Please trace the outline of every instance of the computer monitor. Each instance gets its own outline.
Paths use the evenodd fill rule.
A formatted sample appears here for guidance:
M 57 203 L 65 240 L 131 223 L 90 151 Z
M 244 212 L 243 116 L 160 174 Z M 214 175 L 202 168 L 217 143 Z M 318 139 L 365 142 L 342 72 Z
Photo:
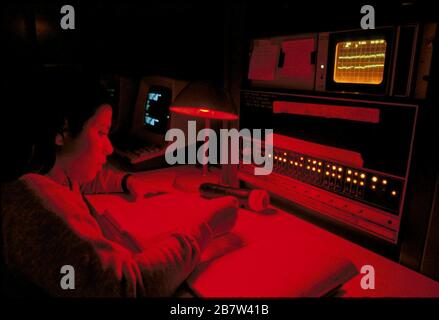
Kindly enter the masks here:
M 170 116 L 169 111 L 169 107 L 180 92 L 187 84 L 188 82 L 167 77 L 157 76 L 143 77 L 139 84 L 139 88 L 136 103 L 134 107 L 132 120 L 131 123 L 130 136 L 141 141 L 150 142 L 162 146 L 165 142 L 165 136 L 166 132 L 169 127 Z

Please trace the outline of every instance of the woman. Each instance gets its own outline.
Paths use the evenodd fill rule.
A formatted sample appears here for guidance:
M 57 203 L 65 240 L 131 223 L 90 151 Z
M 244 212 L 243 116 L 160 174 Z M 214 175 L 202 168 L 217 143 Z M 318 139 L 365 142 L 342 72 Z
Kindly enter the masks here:
M 173 232 L 145 247 L 129 235 L 113 229 L 94 210 L 83 195 L 84 192 L 130 192 L 137 195 L 143 187 L 135 175 L 127 175 L 103 167 L 113 149 L 108 136 L 112 118 L 112 106 L 92 87 L 81 84 L 69 101 L 60 101 L 64 105 L 59 129 L 47 135 L 52 142 L 46 150 L 55 150 L 54 164 L 45 175 L 32 173 L 26 174 L 13 183 L 9 185 L 2 199 L 4 256 L 6 268 L 12 274 L 18 275 L 52 296 L 89 296 L 102 297 L 171 296 L 178 287 L 195 268 L 205 247 L 212 238 L 231 229 L 236 221 L 237 201 L 229 197 L 218 199 L 216 208 L 204 213 L 202 219 L 192 225 Z M 66 290 L 61 287 L 61 268 L 65 265 L 73 266 L 75 273 L 74 290 Z M 54 105 L 60 107 L 59 99 Z M 46 133 L 52 132 L 46 128 Z

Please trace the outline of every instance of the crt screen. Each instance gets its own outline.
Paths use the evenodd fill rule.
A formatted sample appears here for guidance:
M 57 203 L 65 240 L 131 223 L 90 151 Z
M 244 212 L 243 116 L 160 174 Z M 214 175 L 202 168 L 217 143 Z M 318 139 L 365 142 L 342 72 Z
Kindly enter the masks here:
M 387 42 L 383 39 L 376 39 L 374 40 L 346 41 L 337 43 L 334 65 L 334 82 L 339 83 L 366 84 L 377 85 L 381 84 L 383 80 L 386 54 Z
M 167 130 L 169 118 L 169 108 L 171 103 L 172 97 L 172 93 L 170 89 L 165 87 L 159 86 L 151 86 L 151 87 L 147 94 L 144 107 L 145 108 L 144 119 L 144 124 L 146 128 L 154 132 L 164 134 Z

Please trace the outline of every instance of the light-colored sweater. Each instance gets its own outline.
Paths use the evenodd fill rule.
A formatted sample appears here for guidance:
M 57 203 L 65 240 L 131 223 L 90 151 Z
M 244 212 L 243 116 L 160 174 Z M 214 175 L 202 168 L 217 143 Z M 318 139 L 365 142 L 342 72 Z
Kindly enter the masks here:
M 4 261 L 9 272 L 16 273 L 53 296 L 104 297 L 171 296 L 179 286 L 195 268 L 206 245 L 213 236 L 210 229 L 203 220 L 189 228 L 170 233 L 140 251 L 126 245 L 127 234 L 114 235 L 115 230 L 105 230 L 105 224 L 98 223 L 81 193 L 73 191 L 45 176 L 33 174 L 28 174 L 4 188 L 2 198 Z M 93 182 L 81 188 L 82 192 L 121 192 L 122 175 L 103 170 Z M 65 275 L 60 272 L 62 265 L 72 265 L 75 271 L 75 290 L 65 290 L 61 289 L 61 278 Z

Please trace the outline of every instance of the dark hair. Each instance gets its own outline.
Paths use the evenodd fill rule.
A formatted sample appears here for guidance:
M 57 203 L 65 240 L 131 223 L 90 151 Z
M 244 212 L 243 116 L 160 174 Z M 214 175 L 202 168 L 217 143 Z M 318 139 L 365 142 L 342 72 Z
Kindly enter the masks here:
M 79 73 L 50 71 L 43 75 L 36 97 L 35 105 L 42 111 L 37 117 L 39 124 L 32 145 L 32 155 L 27 172 L 46 173 L 53 167 L 56 157 L 57 147 L 55 144 L 55 138 L 58 133 L 64 135 L 66 131 L 73 138 L 77 137 L 83 129 L 84 125 L 96 112 L 98 108 L 104 104 L 108 104 L 112 105 L 111 97 L 107 92 L 99 83 L 98 78 L 89 74 Z

